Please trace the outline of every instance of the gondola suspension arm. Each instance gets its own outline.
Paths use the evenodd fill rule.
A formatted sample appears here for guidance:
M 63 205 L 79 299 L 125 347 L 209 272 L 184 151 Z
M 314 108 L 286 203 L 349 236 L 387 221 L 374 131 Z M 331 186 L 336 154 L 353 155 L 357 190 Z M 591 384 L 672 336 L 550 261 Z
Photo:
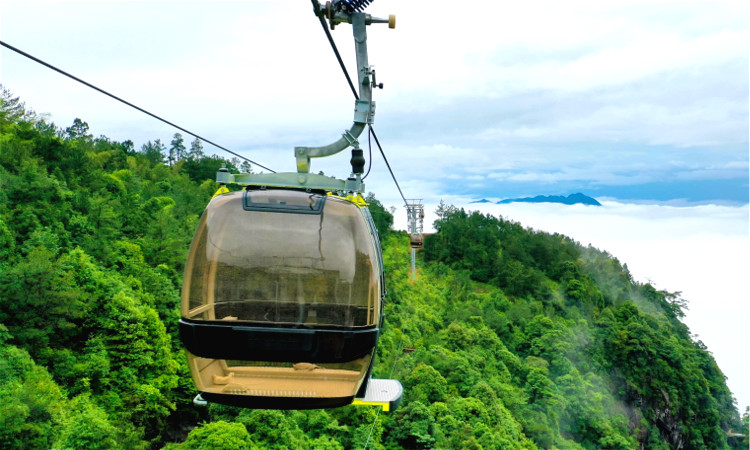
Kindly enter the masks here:
M 395 28 L 395 17 L 391 16 L 387 19 L 374 18 L 370 15 L 360 12 L 346 12 L 344 3 L 340 0 L 333 3 L 329 2 L 324 9 L 318 4 L 316 13 L 328 20 L 333 29 L 337 23 L 347 22 L 352 24 L 355 45 L 357 76 L 359 98 L 355 100 L 354 117 L 353 123 L 349 130 L 345 131 L 341 138 L 330 144 L 324 146 L 314 147 L 301 146 L 295 147 L 295 153 L 298 173 L 308 173 L 310 169 L 310 158 L 323 157 L 335 154 L 351 146 L 356 150 L 360 150 L 357 139 L 368 124 L 373 124 L 376 104 L 372 100 L 372 89 L 377 86 L 374 78 L 375 74 L 369 65 L 367 47 L 367 41 L 366 26 L 373 23 L 388 23 L 390 28 Z M 357 173 L 356 169 L 352 172 Z
M 359 93 L 355 103 L 353 124 L 339 139 L 330 144 L 317 147 L 301 146 L 295 147 L 295 153 L 297 172 L 265 174 L 233 174 L 223 170 L 217 173 L 216 181 L 223 184 L 253 185 L 267 187 L 287 187 L 305 189 L 316 189 L 344 193 L 363 193 L 365 188 L 361 176 L 364 172 L 365 158 L 357 140 L 366 126 L 373 123 L 375 111 L 375 104 L 372 100 L 372 90 L 376 87 L 382 88 L 382 83 L 378 84 L 375 79 L 375 71 L 370 67 L 368 58 L 366 26 L 375 23 L 387 23 L 390 28 L 395 28 L 395 16 L 391 15 L 388 19 L 380 19 L 359 11 L 362 7 L 363 0 L 336 0 L 329 2 L 323 8 L 317 0 L 312 0 L 315 6 L 315 13 L 323 22 L 328 21 L 332 30 L 338 23 L 351 23 L 353 30 L 357 67 L 357 81 Z M 353 148 L 351 161 L 352 173 L 346 180 L 310 173 L 310 159 L 333 155 L 351 146 Z

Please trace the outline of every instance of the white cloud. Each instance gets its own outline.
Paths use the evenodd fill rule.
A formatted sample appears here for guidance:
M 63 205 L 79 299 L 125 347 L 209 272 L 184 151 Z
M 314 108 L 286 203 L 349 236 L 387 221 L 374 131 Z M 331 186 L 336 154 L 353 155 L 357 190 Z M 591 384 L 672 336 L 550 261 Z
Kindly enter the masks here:
M 411 90 L 428 91 L 441 98 L 470 95 L 505 95 L 508 91 L 546 89 L 569 91 L 590 91 L 606 86 L 627 84 L 665 72 L 700 66 L 719 65 L 744 56 L 747 52 L 747 26 L 736 15 L 747 14 L 747 6 L 739 2 L 651 2 L 647 5 L 630 2 L 571 2 L 563 4 L 544 1 L 531 4 L 484 4 L 480 14 L 473 14 L 470 20 L 462 24 L 460 18 L 450 21 L 444 8 L 427 7 L 419 1 L 397 6 L 404 18 L 403 40 L 415 43 L 414 51 L 397 56 L 397 65 L 406 65 L 411 76 L 402 80 Z M 424 77 L 425 68 L 440 65 L 439 76 Z M 457 28 L 453 33 L 444 32 L 447 27 Z

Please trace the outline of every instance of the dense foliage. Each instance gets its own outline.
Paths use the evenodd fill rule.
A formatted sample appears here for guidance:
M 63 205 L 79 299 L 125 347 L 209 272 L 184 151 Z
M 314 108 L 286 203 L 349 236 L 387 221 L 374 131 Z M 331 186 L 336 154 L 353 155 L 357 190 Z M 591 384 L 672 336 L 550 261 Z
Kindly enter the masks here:
M 58 128 L 29 112 L 5 90 L 0 97 L 0 449 L 342 449 L 367 447 L 379 449 L 715 449 L 747 446 L 747 415 L 741 423 L 720 369 L 702 343 L 694 341 L 680 320 L 684 305 L 679 296 L 634 282 L 626 268 L 605 252 L 583 247 L 563 236 L 534 232 L 508 220 L 441 206 L 435 234 L 426 238 L 418 279 L 410 282 L 408 236 L 390 231 L 394 217 L 371 195 L 367 197 L 383 241 L 389 293 L 375 376 L 399 378 L 405 387 L 404 403 L 391 415 L 377 414 L 374 409 L 349 407 L 322 411 L 243 410 L 217 405 L 201 408 L 191 404 L 195 392 L 175 330 L 184 257 L 199 215 L 217 186 L 211 181 L 220 165 L 249 170 L 238 162 L 205 155 L 199 140 L 187 146 L 176 133 L 168 148 L 157 139 L 136 150 L 132 144 L 89 135 L 87 123 L 77 119 L 69 128 Z

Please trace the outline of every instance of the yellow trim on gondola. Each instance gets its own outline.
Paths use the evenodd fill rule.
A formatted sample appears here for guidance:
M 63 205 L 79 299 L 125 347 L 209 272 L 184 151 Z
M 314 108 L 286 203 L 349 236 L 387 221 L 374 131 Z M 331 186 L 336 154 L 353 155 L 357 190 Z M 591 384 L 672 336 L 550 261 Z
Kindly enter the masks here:
M 350 195 L 347 196 L 346 199 L 355 204 L 359 207 L 361 208 L 366 207 L 369 205 L 361 195 L 357 194 L 356 196 Z
M 219 188 L 214 194 L 212 197 L 212 199 L 219 195 L 224 194 L 230 192 L 230 190 L 225 186 L 223 185 L 219 187 Z
M 357 399 L 355 399 L 352 403 L 352 405 L 359 406 L 380 406 L 384 412 L 389 412 L 390 410 L 390 402 L 368 402 L 363 400 Z
M 368 207 L 369 205 L 365 200 L 360 194 L 354 195 L 348 195 L 344 197 L 337 195 L 331 192 L 327 192 L 327 195 L 351 202 L 360 208 Z

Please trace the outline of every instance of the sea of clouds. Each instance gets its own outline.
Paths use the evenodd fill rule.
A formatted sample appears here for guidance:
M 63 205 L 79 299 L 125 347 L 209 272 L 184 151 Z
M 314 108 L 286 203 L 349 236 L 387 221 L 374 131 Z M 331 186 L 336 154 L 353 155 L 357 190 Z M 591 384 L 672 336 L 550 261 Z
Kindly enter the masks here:
M 727 377 L 729 386 L 737 401 L 741 413 L 750 403 L 750 387 L 746 382 L 750 369 L 750 277 L 749 205 L 736 206 L 699 205 L 695 206 L 669 206 L 649 204 L 632 204 L 600 199 L 602 206 L 519 203 L 500 205 L 492 203 L 471 203 L 468 199 L 452 198 L 444 201 L 458 207 L 506 218 L 537 230 L 564 234 L 585 245 L 589 245 L 606 251 L 627 265 L 636 281 L 652 283 L 656 288 L 679 293 L 689 303 L 684 320 L 694 335 L 706 345 Z M 437 204 L 426 202 L 425 232 L 432 232 Z M 402 207 L 395 210 L 395 229 L 406 229 L 406 210 Z

